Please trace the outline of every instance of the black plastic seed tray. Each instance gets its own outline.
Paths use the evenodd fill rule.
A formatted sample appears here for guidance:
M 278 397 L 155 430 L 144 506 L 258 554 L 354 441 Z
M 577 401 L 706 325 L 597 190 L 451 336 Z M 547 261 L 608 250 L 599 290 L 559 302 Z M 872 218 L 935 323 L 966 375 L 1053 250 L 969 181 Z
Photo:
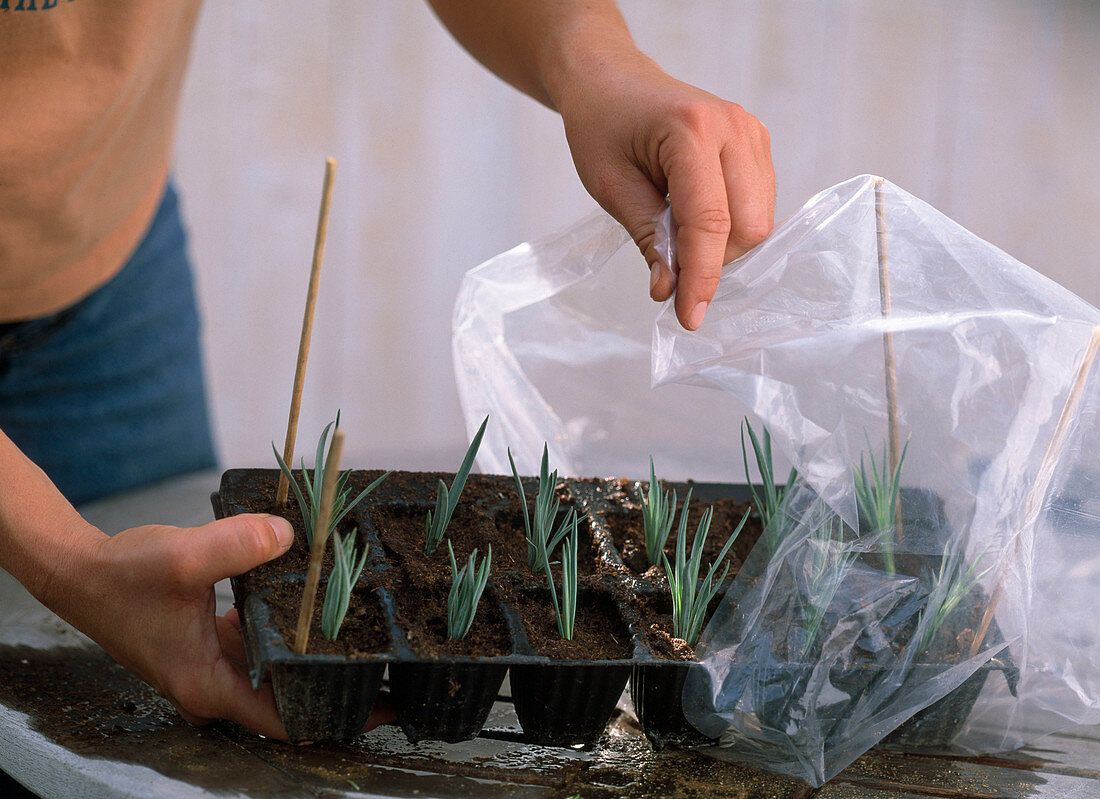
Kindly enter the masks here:
M 278 560 L 267 566 L 261 582 L 254 571 L 233 580 L 252 680 L 257 687 L 270 673 L 280 716 L 291 740 L 351 739 L 360 733 L 369 717 L 388 667 L 391 699 L 400 725 L 410 740 L 462 741 L 476 736 L 483 726 L 506 674 L 510 671 L 513 700 L 526 742 L 554 745 L 589 745 L 602 735 L 627 682 L 634 675 L 636 697 L 645 674 L 645 708 L 671 708 L 677 718 L 668 732 L 664 712 L 643 714 L 643 727 L 657 746 L 669 740 L 693 743 L 679 708 L 683 666 L 662 658 L 650 648 L 634 597 L 668 594 L 663 576 L 631 574 L 619 554 L 607 521 L 614 514 L 639 513 L 636 485 L 620 480 L 564 480 L 559 482 L 560 514 L 573 507 L 584 516 L 581 551 L 591 559 L 581 566 L 581 613 L 587 605 L 603 607 L 629 640 L 622 658 L 594 660 L 556 659 L 539 654 L 531 645 L 517 599 L 545 588 L 545 579 L 514 563 L 501 563 L 495 551 L 490 586 L 481 602 L 494 606 L 505 621 L 510 638 L 509 652 L 495 656 L 424 656 L 411 642 L 399 609 L 399 594 L 419 589 L 401 577 L 402 553 L 387 545 L 385 529 L 375 523 L 388 515 L 422 520 L 433 506 L 438 478 L 451 475 L 395 473 L 340 523 L 343 534 L 353 529 L 372 546 L 356 597 L 377 603 L 390 639 L 383 652 L 353 655 L 293 654 L 268 604 L 276 584 L 302 584 L 304 568 L 280 571 Z M 458 548 L 464 530 L 459 522 L 510 528 L 522 543 L 524 534 L 514 482 L 510 477 L 472 475 L 463 496 L 466 517 L 457 513 L 449 532 Z M 277 470 L 237 469 L 226 471 L 212 501 L 216 517 L 273 510 Z M 745 487 L 693 484 L 693 504 L 747 496 Z M 350 486 L 365 485 L 378 472 L 353 472 Z M 445 542 L 436 555 L 450 568 Z M 534 496 L 535 479 L 525 481 L 529 498 Z
M 399 723 L 410 740 L 460 741 L 475 737 L 482 728 L 506 674 L 510 673 L 514 706 L 527 742 L 555 745 L 590 745 L 602 734 L 627 681 L 644 732 L 655 747 L 701 745 L 710 742 L 686 721 L 680 703 L 685 678 L 699 664 L 662 655 L 653 645 L 645 609 L 669 597 L 667 582 L 658 569 L 629 569 L 617 545 L 616 524 L 631 517 L 640 520 L 639 484 L 619 479 L 560 480 L 561 515 L 573 508 L 583 515 L 580 616 L 587 605 L 602 606 L 629 643 L 621 657 L 610 659 L 565 659 L 540 655 L 531 643 L 519 600 L 546 589 L 543 576 L 530 573 L 523 556 L 494 554 L 490 586 L 481 603 L 507 627 L 508 646 L 500 654 L 426 655 L 412 641 L 425 631 L 409 628 L 398 609 L 401 594 L 422 591 L 422 584 L 401 574 L 408 558 L 423 549 L 423 532 L 403 542 L 388 540 L 395 519 L 423 527 L 440 479 L 451 480 L 450 474 L 395 472 L 340 524 L 344 535 L 354 528 L 370 545 L 369 565 L 356 591 L 360 602 L 376 603 L 386 644 L 379 651 L 349 655 L 292 653 L 272 612 L 269 601 L 276 587 L 301 585 L 306 563 L 299 554 L 297 567 L 286 567 L 290 555 L 233 580 L 253 683 L 258 687 L 267 673 L 271 675 L 278 711 L 292 740 L 352 739 L 364 728 L 388 668 L 391 697 Z M 522 519 L 512 477 L 472 475 L 449 532 L 461 552 L 463 536 L 480 529 L 525 540 Z M 952 694 L 911 719 L 891 736 L 891 742 L 905 746 L 948 741 L 966 715 L 990 670 L 1002 670 L 1012 687 L 1012 663 L 990 663 Z M 239 469 L 223 473 L 220 490 L 211 496 L 216 517 L 273 510 L 277 470 Z M 710 536 L 722 543 L 739 521 L 749 489 L 740 484 L 671 484 L 682 499 L 690 485 L 694 508 L 715 504 L 718 509 Z M 902 491 L 902 514 L 932 529 L 942 529 L 939 499 L 926 493 Z M 758 538 L 760 524 L 749 524 L 733 548 L 742 559 Z M 349 486 L 356 492 L 381 472 L 353 472 Z M 531 504 L 537 481 L 527 477 L 524 486 Z M 281 513 L 293 519 L 296 512 L 293 501 Z M 535 615 L 550 615 L 548 600 Z M 449 562 L 444 546 L 437 558 L 449 566 Z M 294 546 L 305 550 L 300 536 Z

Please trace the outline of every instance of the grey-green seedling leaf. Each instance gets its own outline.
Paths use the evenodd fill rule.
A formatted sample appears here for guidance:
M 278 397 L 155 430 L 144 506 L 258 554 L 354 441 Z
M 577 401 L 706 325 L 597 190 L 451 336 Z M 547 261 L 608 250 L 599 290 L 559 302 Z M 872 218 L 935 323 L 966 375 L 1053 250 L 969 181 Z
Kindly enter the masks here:
M 761 517 L 764 533 L 764 542 L 769 552 L 774 553 L 789 531 L 789 527 L 782 513 L 782 506 L 787 488 L 780 488 L 775 481 L 772 454 L 771 437 L 767 428 L 763 427 L 763 441 L 758 436 L 746 417 L 743 422 L 741 437 L 741 444 L 746 481 L 749 485 L 754 504 Z M 752 481 L 749 469 L 745 436 L 746 429 L 748 434 L 763 485 L 759 492 Z M 790 487 L 797 477 L 797 470 L 792 467 L 785 486 Z
M 322 634 L 329 640 L 336 640 L 346 615 L 352 590 L 358 581 L 364 567 L 369 549 L 369 544 L 365 545 L 357 564 L 355 558 L 355 544 L 356 532 L 354 529 L 345 541 L 337 532 L 333 531 L 334 564 L 328 580 L 322 611 Z
M 492 550 L 490 546 L 479 568 L 477 564 L 477 548 L 470 555 L 468 561 L 461 570 L 458 569 L 452 545 L 448 538 L 448 549 L 450 558 L 452 577 L 452 585 L 449 593 L 447 607 L 447 621 L 448 637 L 457 640 L 464 639 L 471 629 L 482 594 L 486 586 L 491 567 Z
M 662 491 L 663 487 L 656 477 L 654 463 L 650 456 L 651 474 L 648 491 L 648 496 L 639 489 L 639 498 L 643 507 L 643 527 L 647 557 L 650 565 L 660 565 L 664 556 L 664 549 L 675 518 L 678 496 L 674 490 Z
M 326 461 L 326 446 L 330 430 L 338 429 L 340 416 L 339 410 L 336 419 L 325 426 L 318 442 L 312 480 L 305 466 L 304 458 L 301 459 L 302 482 L 306 488 L 304 492 L 272 441 L 272 448 L 280 468 L 287 478 L 302 514 L 307 546 L 312 547 L 316 524 L 319 513 L 321 492 L 329 465 Z M 349 503 L 348 498 L 350 491 L 346 488 L 351 472 L 350 468 L 339 476 L 329 523 L 326 534 L 331 534 L 343 518 L 384 481 L 392 472 L 387 472 L 373 482 Z
M 272 448 L 280 468 L 286 477 L 297 501 L 301 513 L 303 518 L 308 545 L 312 545 L 312 523 L 310 511 L 311 505 L 306 499 L 301 490 L 297 481 L 293 475 L 291 470 L 282 457 L 275 446 L 274 442 L 272 442 Z
M 965 555 L 961 548 L 952 549 L 950 540 L 945 545 L 940 568 L 933 583 L 933 587 L 926 601 L 926 605 L 918 620 L 918 629 L 928 615 L 931 619 L 925 626 L 919 644 L 919 654 L 927 651 L 946 619 L 957 606 L 992 569 L 992 565 L 979 574 L 975 574 L 977 568 L 985 557 L 987 550 L 982 552 L 964 572 Z
M 693 647 L 698 643 L 709 604 L 719 590 L 729 571 L 730 564 L 726 563 L 721 575 L 715 579 L 719 567 L 726 558 L 734 542 L 746 524 L 749 515 L 747 511 L 723 546 L 716 559 L 709 564 L 706 575 L 700 585 L 699 578 L 703 552 L 713 516 L 713 508 L 707 508 L 702 514 L 692 541 L 691 556 L 687 554 L 688 516 L 691 494 L 690 489 L 681 511 L 675 550 L 675 565 L 669 562 L 668 557 L 662 553 L 662 558 L 669 585 L 673 608 L 673 634 Z
M 558 514 L 560 502 L 555 496 L 558 473 L 549 471 L 548 446 L 544 444 L 533 515 L 528 513 L 526 494 L 509 450 L 508 455 L 510 464 L 522 507 L 527 544 L 527 560 L 530 570 L 535 573 L 545 570 L 550 556 L 566 536 L 569 529 L 569 515 L 565 516 L 555 531 L 553 526 Z M 586 518 L 587 514 L 578 518 L 578 522 Z
M 564 640 L 573 640 L 576 614 L 578 576 L 577 555 L 579 547 L 579 536 L 578 517 L 576 511 L 571 509 L 565 523 L 571 531 L 563 546 L 562 567 L 562 587 L 560 604 L 554 582 L 550 564 L 547 562 L 544 568 L 549 588 L 559 633 Z
M 870 533 L 881 536 L 880 551 L 885 569 L 890 574 L 895 573 L 895 542 L 891 533 L 895 527 L 900 497 L 900 476 L 910 441 L 907 440 L 892 474 L 887 471 L 888 451 L 884 444 L 881 470 L 869 438 L 866 434 L 869 453 L 870 467 L 868 471 L 863 453 L 861 453 L 859 467 L 852 467 L 858 510 L 862 520 L 871 527 Z
M 840 586 L 844 581 L 858 553 L 857 549 L 844 542 L 841 520 L 826 511 L 824 517 L 816 523 L 811 535 L 805 540 L 805 545 L 811 548 L 811 562 L 807 589 L 802 602 L 802 627 L 805 634 L 801 657 L 806 658 L 815 643 L 824 617 Z
M 425 552 L 429 554 L 433 553 L 443 538 L 463 490 L 486 428 L 489 417 L 486 416 L 470 445 L 449 489 L 441 480 L 434 511 L 429 511 L 426 523 L 426 537 Z

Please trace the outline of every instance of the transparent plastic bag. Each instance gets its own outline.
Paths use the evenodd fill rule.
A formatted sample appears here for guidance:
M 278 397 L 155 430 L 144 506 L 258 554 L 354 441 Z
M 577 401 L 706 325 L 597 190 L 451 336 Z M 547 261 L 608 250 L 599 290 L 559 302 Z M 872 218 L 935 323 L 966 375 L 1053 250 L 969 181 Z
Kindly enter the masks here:
M 619 476 L 648 480 L 651 453 L 664 479 L 730 480 L 743 405 L 720 393 L 698 387 L 672 384 L 651 388 L 651 352 L 658 306 L 649 300 L 646 264 L 625 230 L 602 210 L 551 236 L 516 247 L 469 271 L 460 287 L 453 318 L 453 363 L 466 425 L 472 436 L 487 413 L 491 418 L 476 462 L 485 473 L 510 474 L 506 448 L 510 447 L 521 474 L 537 474 L 544 440 L 548 444 L 551 464 L 564 476 Z M 714 436 L 715 428 L 727 431 L 723 439 Z
M 455 363 L 468 426 L 489 413 L 500 423 L 481 466 L 505 472 L 504 444 L 519 445 L 531 472 L 544 437 L 566 472 L 647 477 L 648 453 L 658 453 L 658 474 L 740 483 L 739 416 L 747 411 L 767 424 L 776 447 L 799 471 L 781 512 L 754 549 L 705 630 L 683 696 L 688 720 L 719 744 L 708 751 L 822 784 L 870 747 L 883 741 L 909 749 L 959 748 L 974 753 L 1009 749 L 1069 725 L 1100 722 L 1100 630 L 1092 604 L 1100 589 L 1100 366 L 1093 367 L 1100 312 L 889 183 L 863 175 L 820 193 L 751 253 L 726 268 L 702 329 L 691 334 L 679 327 L 670 303 L 662 307 L 650 337 L 643 299 L 626 296 L 641 276 L 617 265 L 627 251 L 636 271 L 639 258 L 618 226 L 596 216 L 552 239 L 518 248 L 469 273 L 455 311 Z M 855 483 L 874 456 L 880 475 L 901 461 L 897 514 L 861 514 Z M 651 354 L 653 391 L 639 377 Z

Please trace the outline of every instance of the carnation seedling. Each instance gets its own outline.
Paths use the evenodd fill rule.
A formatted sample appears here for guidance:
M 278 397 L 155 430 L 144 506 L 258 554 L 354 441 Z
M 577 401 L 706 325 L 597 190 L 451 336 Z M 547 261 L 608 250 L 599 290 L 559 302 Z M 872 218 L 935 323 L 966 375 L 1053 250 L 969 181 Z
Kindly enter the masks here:
M 322 634 L 330 641 L 336 640 L 348 609 L 351 593 L 363 570 L 369 549 L 369 544 L 365 545 L 357 563 L 355 556 L 356 530 L 353 530 L 346 540 L 341 538 L 338 532 L 334 531 L 332 535 L 334 554 L 334 565 L 328 580 L 322 611 Z
M 664 557 L 664 549 L 675 518 L 678 496 L 674 490 L 662 491 L 663 487 L 656 477 L 653 460 L 651 456 L 651 478 L 649 483 L 648 496 L 639 490 L 639 497 L 643 506 L 643 522 L 646 552 L 650 565 L 660 566 Z
M 967 569 L 963 570 L 965 559 L 960 550 L 951 550 L 951 545 L 949 541 L 945 546 L 940 568 L 933 582 L 933 587 L 928 597 L 926 605 L 918 622 L 918 627 L 927 615 L 931 617 L 922 634 L 918 652 L 923 653 L 927 651 L 947 617 L 993 567 L 991 566 L 979 574 L 975 573 L 985 554 L 984 551 Z
M 717 593 L 729 570 L 729 562 L 725 566 L 720 577 L 715 578 L 718 567 L 725 559 L 732 545 L 748 519 L 748 512 L 744 515 L 715 560 L 709 565 L 706 576 L 700 585 L 699 578 L 703 550 L 713 515 L 713 508 L 707 508 L 701 516 L 692 543 L 690 560 L 687 555 L 687 534 L 690 493 L 683 504 L 678 527 L 674 566 L 662 555 L 665 570 L 668 578 L 672 601 L 674 636 L 683 640 L 693 647 L 697 644 L 710 602 Z
M 568 532 L 568 516 L 554 532 L 553 525 L 558 513 L 560 502 L 554 495 L 557 482 L 557 471 L 549 472 L 548 448 L 545 444 L 541 462 L 534 513 L 529 515 L 526 497 L 522 482 L 509 449 L 507 453 L 523 512 L 527 546 L 527 562 L 531 571 L 537 573 L 547 568 L 550 554 L 556 549 Z
M 435 509 L 428 512 L 426 523 L 426 539 L 425 552 L 429 554 L 433 553 L 443 538 L 468 477 L 485 431 L 489 417 L 487 415 L 472 441 L 449 489 L 443 481 L 439 479 Z
M 887 454 L 884 446 L 881 471 L 873 451 L 870 451 L 870 467 L 868 471 L 862 452 L 858 471 L 854 466 L 853 471 L 858 509 L 862 521 L 870 526 L 870 532 L 881 537 L 880 551 L 886 571 L 892 575 L 895 571 L 895 541 L 891 532 L 894 528 L 899 510 L 900 492 L 900 474 L 909 444 L 908 439 L 892 474 L 886 470 Z M 870 441 L 868 437 L 868 446 L 870 450 Z
M 330 429 L 338 429 L 340 416 L 338 412 L 335 420 L 327 425 L 322 432 L 317 446 L 312 481 L 306 471 L 304 457 L 301 462 L 302 480 L 306 488 L 304 495 L 292 473 L 273 443 L 272 447 L 280 468 L 286 477 L 294 493 L 303 517 L 307 544 L 312 547 L 314 532 L 320 508 L 321 491 L 328 466 L 325 457 L 325 448 Z M 349 501 L 350 491 L 346 486 L 351 473 L 350 469 L 340 474 L 336 487 L 336 493 L 326 535 L 335 530 L 342 519 L 381 483 L 388 477 L 391 472 L 387 472 L 373 482 L 353 499 Z
M 449 593 L 447 607 L 447 630 L 448 638 L 456 640 L 464 639 L 472 626 L 482 594 L 486 586 L 491 566 L 491 544 L 480 566 L 477 566 L 477 549 L 471 553 L 467 562 L 459 571 L 450 540 L 448 540 L 452 577 L 452 585 Z
M 747 418 L 742 426 L 741 444 L 746 481 L 749 485 L 755 505 L 761 517 L 764 534 L 764 540 L 769 552 L 775 552 L 787 531 L 787 526 L 782 518 L 780 510 L 786 490 L 793 484 L 797 476 L 797 470 L 792 467 L 785 487 L 781 488 L 775 483 L 772 455 L 771 439 L 769 431 L 764 427 L 761 442 Z M 758 491 L 750 476 L 745 439 L 746 428 L 754 453 L 756 462 L 762 481 L 762 489 Z
M 577 553 L 579 544 L 578 517 L 575 510 L 571 510 L 564 524 L 570 531 L 562 547 L 562 585 L 560 603 L 553 579 L 549 562 L 544 566 L 560 636 L 565 640 L 573 640 L 576 610 L 578 577 L 577 564 Z
M 816 639 L 825 615 L 837 592 L 847 575 L 858 553 L 855 548 L 846 545 L 843 539 L 843 527 L 840 519 L 827 511 L 824 519 L 817 524 L 805 543 L 811 550 L 810 569 L 803 601 L 801 623 L 805 636 L 801 657 L 806 658 Z

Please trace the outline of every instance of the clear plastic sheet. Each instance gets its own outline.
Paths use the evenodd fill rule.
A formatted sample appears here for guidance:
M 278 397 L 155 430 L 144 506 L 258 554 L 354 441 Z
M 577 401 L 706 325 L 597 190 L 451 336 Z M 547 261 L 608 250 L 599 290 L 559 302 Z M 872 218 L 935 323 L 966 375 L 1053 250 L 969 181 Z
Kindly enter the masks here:
M 544 440 L 548 443 L 551 466 L 564 476 L 621 476 L 648 480 L 651 453 L 662 478 L 741 482 L 734 468 L 739 462 L 737 431 L 746 408 L 726 395 L 704 388 L 673 384 L 651 388 L 651 354 L 655 319 L 661 307 L 649 300 L 647 265 L 625 230 L 602 210 L 553 235 L 514 248 L 469 271 L 460 288 L 453 319 L 453 363 L 465 420 L 471 437 L 487 413 L 491 418 L 476 461 L 483 472 L 510 474 L 506 448 L 510 446 L 521 474 L 537 474 Z
M 563 473 L 645 476 L 651 451 L 662 476 L 738 482 L 742 479 L 738 421 L 746 411 L 766 423 L 778 451 L 799 469 L 782 511 L 748 559 L 704 632 L 684 695 L 684 713 L 717 743 L 713 755 L 745 760 L 820 785 L 874 744 L 980 753 L 1010 749 L 1071 724 L 1100 723 L 1100 625 L 1094 608 L 1100 582 L 1100 366 L 1093 366 L 1100 312 L 888 182 L 863 175 L 820 193 L 751 253 L 726 268 L 702 329 L 690 334 L 678 326 L 671 303 L 663 306 L 653 327 L 645 310 L 640 258 L 621 229 L 597 215 L 552 238 L 515 249 L 468 273 L 455 314 L 455 366 L 468 427 L 494 416 L 479 463 L 487 470 L 505 472 L 505 443 L 527 460 L 520 467 L 532 472 L 543 438 Z M 884 474 L 900 459 L 899 513 L 876 525 L 858 507 L 856 475 L 873 457 Z M 958 723 L 912 728 L 914 714 L 940 712 Z M 638 376 L 651 355 L 653 391 Z

